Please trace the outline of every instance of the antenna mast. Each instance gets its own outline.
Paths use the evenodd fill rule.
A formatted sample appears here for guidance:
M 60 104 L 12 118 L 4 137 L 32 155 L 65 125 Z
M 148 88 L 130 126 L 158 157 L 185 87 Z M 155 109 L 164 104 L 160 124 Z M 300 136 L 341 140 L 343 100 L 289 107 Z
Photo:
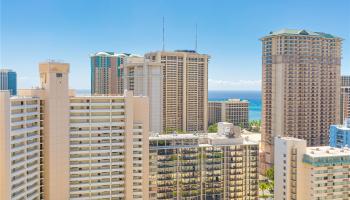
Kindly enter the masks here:
M 197 53 L 197 41 L 198 43 L 197 38 L 197 22 L 195 25 L 195 50 Z
M 165 51 L 165 20 L 163 15 L 163 21 L 162 36 L 162 51 Z

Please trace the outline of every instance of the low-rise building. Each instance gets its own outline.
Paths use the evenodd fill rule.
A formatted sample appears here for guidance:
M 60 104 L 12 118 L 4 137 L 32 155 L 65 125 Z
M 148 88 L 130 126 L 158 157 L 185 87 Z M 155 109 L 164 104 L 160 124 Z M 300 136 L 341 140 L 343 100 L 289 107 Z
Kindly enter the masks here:
M 241 136 L 239 127 L 235 127 L 230 123 L 219 123 L 218 128 L 218 133 L 179 134 L 175 134 L 154 135 L 150 137 L 150 199 L 236 199 L 249 200 L 258 199 L 258 154 L 259 150 L 258 143 L 252 141 L 245 137 Z
M 305 140 L 288 137 L 275 137 L 275 176 L 274 198 L 284 200 L 295 200 L 299 199 L 306 200 L 335 199 L 350 199 L 350 149 L 346 147 L 342 148 L 336 148 L 328 146 L 312 147 L 306 147 L 306 142 Z
M 249 102 L 246 100 L 234 99 L 230 99 L 226 101 L 209 101 L 208 104 L 208 124 L 211 125 L 220 122 L 227 122 L 232 123 L 236 126 L 241 126 L 239 127 L 247 128 L 249 124 L 249 108 L 248 110 Z

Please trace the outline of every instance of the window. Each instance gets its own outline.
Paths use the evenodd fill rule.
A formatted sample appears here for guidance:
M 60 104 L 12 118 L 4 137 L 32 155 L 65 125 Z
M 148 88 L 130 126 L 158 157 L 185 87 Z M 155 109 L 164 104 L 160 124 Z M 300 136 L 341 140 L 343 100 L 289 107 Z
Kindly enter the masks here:
M 56 73 L 56 77 L 59 78 L 63 77 L 63 74 L 61 73 Z

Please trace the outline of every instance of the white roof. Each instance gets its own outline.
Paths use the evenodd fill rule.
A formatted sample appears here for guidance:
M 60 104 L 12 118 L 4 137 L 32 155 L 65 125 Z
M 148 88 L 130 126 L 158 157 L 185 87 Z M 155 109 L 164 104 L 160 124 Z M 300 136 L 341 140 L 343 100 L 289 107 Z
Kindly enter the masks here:
M 305 154 L 311 157 L 324 157 L 341 156 L 350 156 L 350 148 L 346 147 L 341 148 L 337 148 L 328 146 L 321 146 L 319 147 L 307 147 L 306 152 Z

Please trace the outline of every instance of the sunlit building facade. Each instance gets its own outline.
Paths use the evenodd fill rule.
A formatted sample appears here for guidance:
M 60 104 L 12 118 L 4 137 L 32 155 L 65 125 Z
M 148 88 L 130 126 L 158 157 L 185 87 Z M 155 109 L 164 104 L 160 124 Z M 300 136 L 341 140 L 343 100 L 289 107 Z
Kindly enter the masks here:
M 336 148 L 328 146 L 312 147 L 306 147 L 307 143 L 305 140 L 287 137 L 276 137 L 275 142 L 275 150 L 274 187 L 274 198 L 277 199 L 294 200 L 305 199 L 309 200 L 332 199 L 339 199 L 344 200 L 350 198 L 350 149 L 346 147 L 342 148 Z
M 274 160 L 274 137 L 279 135 L 298 138 L 307 140 L 307 146 L 315 146 L 328 145 L 329 137 L 329 125 L 340 123 L 339 113 L 340 91 L 340 79 L 341 51 L 342 39 L 327 33 L 307 31 L 305 30 L 284 29 L 273 32 L 262 38 L 262 129 L 262 144 L 261 171 L 263 172 L 268 168 L 272 167 Z
M 341 88 L 340 105 L 340 119 L 342 123 L 345 119 L 350 118 L 350 76 L 342 76 L 341 79 Z
M 154 135 L 150 137 L 150 199 L 235 199 L 237 200 L 258 199 L 258 153 L 259 149 L 258 144 L 240 136 L 240 129 L 237 127 L 233 130 L 233 125 L 229 123 L 224 123 L 225 127 L 220 130 L 221 124 L 219 124 L 219 132 L 206 134 L 202 133 L 196 134 L 168 134 Z
M 234 99 L 230 99 L 226 101 L 209 101 L 208 104 L 208 125 L 217 124 L 215 123 L 222 122 L 227 122 L 232 123 L 236 126 L 239 126 L 243 128 L 247 128 L 249 124 L 249 102 L 246 100 Z
M 207 115 L 208 89 L 208 68 L 209 56 L 205 54 L 200 54 L 194 51 L 184 50 L 178 51 L 162 51 L 152 52 L 145 54 L 145 58 L 151 62 L 162 63 L 162 100 L 161 104 L 162 118 L 162 129 L 166 132 L 170 132 L 175 130 L 179 131 L 190 132 L 206 131 L 208 122 Z
M 39 64 L 40 80 L 40 88 L 19 90 L 19 96 L 11 97 L 8 91 L 1 91 L 1 113 L 1 141 L 6 148 L 1 148 L 0 155 L 6 162 L 0 165 L 1 174 L 7 184 L 1 187 L 1 195 L 10 195 L 14 198 L 3 198 L 7 199 L 48 199 L 148 199 L 149 150 L 148 137 L 149 126 L 148 113 L 148 97 L 134 97 L 131 91 L 119 96 L 76 96 L 74 91 L 68 89 L 69 64 L 52 61 Z
M 0 90 L 0 178 L 0 199 L 3 200 L 36 199 L 40 199 L 41 194 L 40 185 L 40 144 L 40 99 L 29 97 L 11 97 L 9 91 Z

